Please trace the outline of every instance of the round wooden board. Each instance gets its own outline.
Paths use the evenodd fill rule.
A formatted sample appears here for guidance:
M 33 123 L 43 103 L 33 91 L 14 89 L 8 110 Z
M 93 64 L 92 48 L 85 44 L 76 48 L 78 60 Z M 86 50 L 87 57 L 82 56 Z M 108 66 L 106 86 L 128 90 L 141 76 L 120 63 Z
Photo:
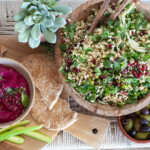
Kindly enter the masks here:
M 65 83 L 65 78 L 61 72 L 59 72 L 59 75 L 62 80 L 62 82 L 66 88 L 70 96 L 78 103 L 85 108 L 91 111 L 101 115 L 110 116 L 120 116 L 124 115 L 137 111 L 141 109 L 150 103 L 150 93 L 143 99 L 138 102 L 139 103 L 133 104 L 126 104 L 123 108 L 119 108 L 116 106 L 104 105 L 96 103 L 89 103 L 89 102 L 84 100 L 77 92 L 74 88 L 70 87 L 70 86 L 66 81 Z M 78 21 L 80 21 L 86 18 L 90 15 L 92 8 L 98 7 L 102 4 L 103 0 L 92 0 L 85 3 L 80 6 L 70 15 L 69 15 L 68 19 L 71 19 L 71 22 Z M 59 45 L 61 42 L 61 30 L 59 30 L 58 35 L 55 51 L 55 54 L 56 62 L 58 69 L 61 67 L 62 63 L 62 55 Z M 139 1 L 136 2 L 138 3 L 136 3 L 138 11 L 141 11 L 149 21 L 150 19 L 150 7 L 147 5 Z

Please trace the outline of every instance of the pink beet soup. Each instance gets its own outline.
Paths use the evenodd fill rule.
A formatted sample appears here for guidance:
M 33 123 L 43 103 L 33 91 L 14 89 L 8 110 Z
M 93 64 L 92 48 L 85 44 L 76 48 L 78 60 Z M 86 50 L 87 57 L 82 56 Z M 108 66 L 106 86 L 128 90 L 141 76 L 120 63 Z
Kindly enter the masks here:
M 14 69 L 1 65 L 0 66 L 0 123 L 4 123 L 9 122 L 14 120 L 22 114 L 28 106 L 29 104 L 30 93 L 29 86 L 25 78 L 18 72 Z

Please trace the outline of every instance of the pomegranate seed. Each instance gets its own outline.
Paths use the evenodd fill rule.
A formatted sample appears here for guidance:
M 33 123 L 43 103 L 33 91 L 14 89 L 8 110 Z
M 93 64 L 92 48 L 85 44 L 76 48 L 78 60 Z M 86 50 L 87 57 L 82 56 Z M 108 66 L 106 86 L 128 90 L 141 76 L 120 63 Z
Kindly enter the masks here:
M 67 65 L 68 63 L 68 67 L 71 67 L 69 66 L 73 65 L 73 59 L 69 59 Z
M 93 59 L 92 62 L 94 64 L 96 64 L 96 59 Z
M 117 85 L 117 82 L 115 81 L 112 82 L 114 83 L 112 84 Z
M 137 64 L 136 60 L 134 63 L 135 67 Z
M 149 74 L 148 70 L 145 74 L 145 76 L 149 75 Z
M 117 86 L 120 87 L 121 85 L 121 83 L 117 83 Z
M 138 78 L 141 78 L 143 74 L 141 72 L 138 74 Z
M 106 75 L 104 75 L 100 76 L 101 79 L 105 79 L 106 77 Z
M 128 92 L 126 91 L 125 90 L 124 95 L 128 95 Z
M 112 44 L 108 44 L 108 47 L 111 48 L 112 48 Z
M 135 66 L 138 68 L 140 68 L 140 65 L 138 64 Z
M 134 63 L 133 62 L 130 66 L 134 67 Z
M 81 71 L 75 67 L 73 68 L 73 72 L 78 73 Z
M 134 31 L 132 31 L 131 34 L 134 35 Z
M 142 68 L 141 71 L 145 71 L 145 68 Z
M 100 84 L 96 81 L 93 83 L 96 85 Z
M 73 45 L 76 47 L 77 45 L 77 43 Z
M 138 64 L 139 60 L 138 58 L 137 60 L 134 61 L 137 62 Z
M 136 71 L 132 71 L 132 75 L 137 78 L 138 76 L 137 72 Z
M 112 3 L 111 7 L 114 11 L 115 9 L 115 5 L 113 4 Z

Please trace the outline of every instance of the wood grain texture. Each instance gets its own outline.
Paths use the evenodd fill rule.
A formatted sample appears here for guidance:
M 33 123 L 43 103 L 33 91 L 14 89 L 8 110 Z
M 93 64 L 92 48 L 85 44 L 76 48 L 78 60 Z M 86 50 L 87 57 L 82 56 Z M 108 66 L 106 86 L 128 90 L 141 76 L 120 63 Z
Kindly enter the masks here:
M 109 5 L 111 1 L 112 0 L 105 0 L 102 5 L 99 11 L 93 21 L 93 23 L 92 23 L 88 32 L 87 35 L 90 33 L 93 33 L 94 29 L 96 28 L 98 24 L 101 20 L 104 13 L 107 9 L 107 8 Z
M 19 61 L 21 58 L 27 55 L 35 53 L 47 53 L 47 51 L 41 47 L 39 47 L 35 49 L 31 49 L 28 45 L 29 44 L 18 43 L 17 38 L 18 37 L 12 36 L 2 35 L 4 36 L 0 36 L 0 45 L 2 45 L 7 48 L 7 52 L 4 55 L 4 57 L 8 57 Z M 25 142 L 23 144 L 19 145 L 13 144 L 9 142 L 4 142 L 0 143 L 0 150 L 1 148 L 1 147 L 5 147 L 11 150 L 12 148 L 12 150 L 17 150 L 17 148 L 16 149 L 13 147 L 15 146 L 19 148 L 21 149 L 30 150 L 39 150 L 48 144 L 43 142 L 42 142 L 26 136 L 22 136 L 25 138 Z M 54 131 L 48 131 L 47 129 L 43 128 L 40 131 L 47 134 L 48 135 L 54 139 L 58 132 Z M 32 121 L 29 123 L 29 127 L 30 126 L 38 125 L 38 123 L 32 118 L 30 114 L 26 117 L 26 119 L 30 119 Z M 66 99 L 68 96 L 67 94 Z M 65 98 L 65 93 L 64 96 Z
M 79 118 L 79 120 L 68 128 L 67 127 L 66 131 L 75 136 L 81 140 L 94 147 L 98 149 L 101 145 L 103 141 L 106 134 L 107 129 L 110 122 L 109 120 L 103 119 L 97 117 L 78 114 Z M 0 45 L 6 46 L 7 50 L 7 52 L 3 55 L 6 57 L 12 58 L 18 60 L 27 55 L 34 53 L 46 53 L 48 52 L 41 47 L 40 47 L 36 49 L 32 49 L 26 44 L 18 43 L 17 41 L 17 37 L 11 36 L 0 36 Z M 32 138 L 25 136 L 22 135 L 25 139 L 24 143 L 19 145 L 8 142 L 1 142 L 0 145 L 0 149 L 3 148 L 2 150 L 8 149 L 17 150 L 21 149 L 28 150 L 39 150 L 43 148 L 43 147 L 47 145 L 47 143 L 42 142 Z M 47 134 L 48 135 L 54 139 L 58 132 L 54 131 L 50 131 L 44 128 L 38 131 L 40 131 Z M 30 120 L 32 120 L 31 121 L 28 126 L 34 126 L 38 124 L 32 117 L 30 114 L 25 118 Z M 65 89 L 62 93 L 61 97 L 69 102 L 69 97 L 67 89 Z M 94 135 L 93 136 L 92 129 L 94 128 L 98 129 L 98 133 Z
M 59 72 L 59 75 L 62 80 L 62 81 L 70 96 L 78 103 L 82 106 L 91 111 L 101 115 L 110 116 L 120 116 L 124 115 L 137 111 L 141 109 L 150 103 L 150 93 L 143 99 L 139 101 L 135 104 L 126 104 L 122 109 L 117 107 L 117 106 L 104 105 L 96 103 L 89 103 L 89 102 L 84 100 L 77 92 L 74 88 L 70 87 L 70 86 L 66 81 L 65 83 L 65 78 L 61 72 Z M 68 18 L 71 19 L 71 23 L 75 21 L 80 21 L 84 19 L 88 16 L 90 15 L 92 9 L 101 5 L 103 0 L 93 0 L 85 3 L 78 7 Z M 61 67 L 62 63 L 62 55 L 59 45 L 61 42 L 61 30 L 59 30 L 58 37 L 55 49 L 55 56 L 58 69 Z M 145 16 L 146 17 L 150 19 L 150 15 L 147 14 L 150 14 L 150 6 L 147 5 L 142 3 L 141 1 L 137 1 L 136 6 L 137 4 L 137 10 L 142 12 Z
M 69 128 L 65 129 L 65 131 L 75 136 L 81 140 L 88 144 L 96 149 L 100 149 L 101 146 L 105 137 L 108 127 L 110 123 L 110 121 L 105 119 L 92 116 L 85 115 L 81 114 L 78 114 L 78 116 L 79 120 L 77 121 L 72 125 Z M 95 135 L 92 131 L 94 130 L 92 129 L 97 130 L 97 132 Z

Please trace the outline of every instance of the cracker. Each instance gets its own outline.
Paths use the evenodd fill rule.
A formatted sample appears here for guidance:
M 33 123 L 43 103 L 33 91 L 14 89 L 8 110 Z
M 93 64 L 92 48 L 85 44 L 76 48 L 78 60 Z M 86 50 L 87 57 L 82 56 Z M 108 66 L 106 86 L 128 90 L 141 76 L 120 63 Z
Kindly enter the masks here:
M 40 99 L 42 98 L 40 92 L 36 89 L 35 101 L 33 106 L 31 110 L 31 113 L 33 117 L 39 124 L 43 124 L 43 126 L 49 130 L 53 130 L 57 131 L 62 130 L 73 124 L 77 119 L 77 113 L 72 111 L 69 107 L 69 104 L 64 100 L 60 98 L 58 100 L 54 106 L 50 111 L 47 107 L 47 105 Z
M 59 76 L 56 67 L 55 60 L 51 57 L 49 55 L 38 53 L 34 54 L 32 54 L 25 57 L 21 60 L 21 62 L 30 72 L 35 82 L 36 87 L 38 88 L 41 93 L 42 99 L 49 109 L 52 109 L 55 104 L 57 101 L 62 91 L 63 87 L 63 86 L 60 82 Z

